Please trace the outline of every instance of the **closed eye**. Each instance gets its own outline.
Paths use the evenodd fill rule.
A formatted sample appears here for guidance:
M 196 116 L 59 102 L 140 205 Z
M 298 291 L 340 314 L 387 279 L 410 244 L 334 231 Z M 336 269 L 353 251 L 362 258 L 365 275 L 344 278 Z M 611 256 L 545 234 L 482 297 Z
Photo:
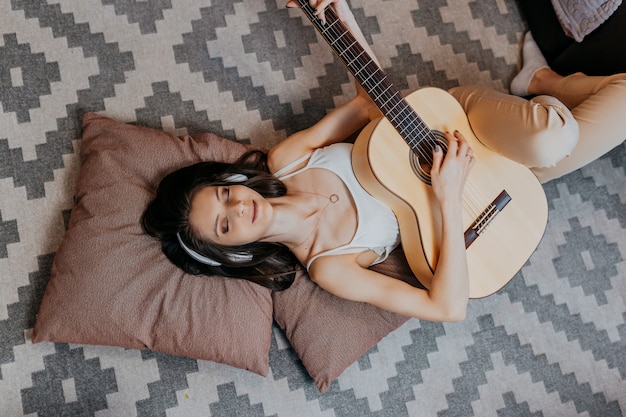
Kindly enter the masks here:
M 227 216 L 222 220 L 221 233 L 224 234 L 228 233 L 230 227 Z M 224 203 L 228 204 L 230 197 L 230 187 L 224 187 L 223 190 L 224 197 L 223 198 Z
M 214 230 L 215 235 L 218 236 L 225 233 L 229 232 L 229 227 L 228 218 L 225 216 L 217 215 L 215 219 Z M 230 199 L 230 187 L 215 187 L 215 193 L 218 204 L 224 205 L 228 203 Z

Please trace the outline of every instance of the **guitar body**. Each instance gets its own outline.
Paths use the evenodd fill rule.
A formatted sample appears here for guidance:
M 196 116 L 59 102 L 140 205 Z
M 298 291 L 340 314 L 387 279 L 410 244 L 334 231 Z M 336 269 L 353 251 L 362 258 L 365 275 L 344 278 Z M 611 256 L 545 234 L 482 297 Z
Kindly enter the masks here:
M 505 190 L 511 200 L 490 220 L 488 225 L 467 248 L 471 298 L 485 297 L 499 290 L 518 272 L 536 248 L 543 235 L 547 221 L 547 202 L 543 189 L 535 176 L 529 169 L 486 148 L 474 135 L 462 107 L 449 93 L 437 88 L 423 88 L 404 98 L 430 129 L 442 132 L 460 130 L 474 151 L 475 164 L 467 180 L 464 193 L 463 223 L 465 229 L 470 228 L 485 209 Z M 437 264 L 441 239 L 441 219 L 435 196 L 430 185 L 415 173 L 415 165 L 411 163 L 412 150 L 385 117 L 370 123 L 361 133 L 355 143 L 352 157 L 355 174 L 365 189 L 392 209 L 399 221 L 402 245 L 412 271 L 424 286 L 429 287 Z

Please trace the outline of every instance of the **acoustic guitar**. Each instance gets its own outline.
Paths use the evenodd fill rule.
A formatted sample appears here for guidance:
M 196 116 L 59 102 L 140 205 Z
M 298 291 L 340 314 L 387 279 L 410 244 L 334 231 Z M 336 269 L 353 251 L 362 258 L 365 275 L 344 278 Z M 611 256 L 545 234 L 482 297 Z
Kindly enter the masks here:
M 403 250 L 412 271 L 420 282 L 428 287 L 437 264 L 442 231 L 440 214 L 430 181 L 430 170 L 433 160 L 433 149 L 436 144 L 446 151 L 447 143 L 442 132 L 459 130 L 473 149 L 476 161 L 467 180 L 463 195 L 463 223 L 470 283 L 470 298 L 481 298 L 496 292 L 512 279 L 535 250 L 543 235 L 547 222 L 547 203 L 543 188 L 529 169 L 488 149 L 474 135 L 463 109 L 453 96 L 439 88 L 423 88 L 403 98 L 388 80 L 383 72 L 330 8 L 325 11 L 326 25 L 319 20 L 307 0 L 298 0 L 299 5 L 314 26 L 377 105 L 384 117 L 373 121 L 362 130 L 355 142 L 352 157 L 353 168 L 360 183 L 368 192 L 391 208 L 398 219 Z

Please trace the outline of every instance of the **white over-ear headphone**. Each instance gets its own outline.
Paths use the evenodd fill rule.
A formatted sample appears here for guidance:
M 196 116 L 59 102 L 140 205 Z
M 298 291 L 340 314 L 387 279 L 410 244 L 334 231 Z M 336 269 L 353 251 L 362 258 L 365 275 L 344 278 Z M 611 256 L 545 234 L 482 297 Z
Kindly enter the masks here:
M 176 235 L 179 243 L 182 248 L 190 257 L 199 262 L 211 266 L 221 266 L 221 263 L 211 258 L 205 256 L 192 249 L 185 244 L 178 231 Z M 228 258 L 235 262 L 246 262 L 252 260 L 253 255 L 249 253 L 241 253 L 239 254 L 236 253 L 232 254 L 227 254 Z M 243 174 L 232 174 L 226 178 L 226 181 L 231 182 L 245 182 L 249 178 Z
M 233 174 L 229 176 L 225 179 L 225 180 L 229 182 L 244 182 L 249 179 L 248 178 L 246 175 L 242 174 Z
M 207 265 L 216 267 L 222 265 L 221 263 L 211 258 L 205 256 L 192 249 L 185 244 L 182 239 L 179 231 L 176 235 L 179 243 L 182 248 L 190 257 L 199 262 Z M 237 263 L 240 262 L 246 262 L 252 260 L 253 255 L 249 253 L 234 253 L 232 254 L 227 254 L 228 258 Z

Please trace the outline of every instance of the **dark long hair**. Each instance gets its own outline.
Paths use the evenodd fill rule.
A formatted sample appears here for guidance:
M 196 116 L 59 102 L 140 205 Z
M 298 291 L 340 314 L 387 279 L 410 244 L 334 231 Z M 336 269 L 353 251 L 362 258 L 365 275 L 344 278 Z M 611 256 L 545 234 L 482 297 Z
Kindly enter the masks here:
M 269 173 L 267 166 L 267 155 L 260 151 L 249 151 L 234 163 L 212 162 L 202 162 L 182 168 L 169 174 L 160 182 L 154 198 L 149 204 L 142 217 L 142 227 L 147 234 L 160 240 L 164 254 L 177 266 L 186 272 L 195 275 L 218 275 L 249 280 L 273 290 L 283 290 L 291 285 L 299 268 L 299 262 L 287 247 L 278 243 L 257 242 L 239 246 L 223 246 L 201 239 L 198 232 L 189 225 L 189 214 L 193 197 L 199 190 L 207 186 L 221 186 L 234 184 L 227 179 L 235 174 L 244 174 L 248 179 L 238 183 L 254 190 L 265 198 L 278 197 L 286 194 L 286 187 L 281 181 Z M 181 246 L 178 235 L 184 242 L 187 247 L 222 264 L 218 266 L 211 266 L 198 261 L 190 256 Z M 245 254 L 244 260 L 232 256 Z

